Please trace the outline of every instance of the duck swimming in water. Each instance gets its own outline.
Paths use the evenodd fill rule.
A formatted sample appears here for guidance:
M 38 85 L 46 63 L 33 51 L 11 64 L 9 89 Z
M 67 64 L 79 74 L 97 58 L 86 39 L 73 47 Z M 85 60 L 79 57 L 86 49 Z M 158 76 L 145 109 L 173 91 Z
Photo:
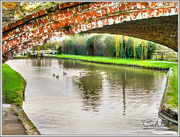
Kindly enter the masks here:
M 67 73 L 63 71 L 63 72 L 64 77 Z
M 54 72 L 52 76 L 55 77 L 55 73 Z
M 59 78 L 59 75 L 57 74 L 56 78 Z

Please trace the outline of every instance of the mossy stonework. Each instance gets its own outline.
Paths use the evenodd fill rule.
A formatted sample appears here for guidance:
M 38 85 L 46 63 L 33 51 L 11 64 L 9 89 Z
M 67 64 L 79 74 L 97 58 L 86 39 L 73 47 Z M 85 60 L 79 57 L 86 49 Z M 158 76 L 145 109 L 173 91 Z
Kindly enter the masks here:
M 171 80 L 173 76 L 173 72 L 172 70 L 173 68 L 171 67 L 168 72 L 167 74 L 167 78 L 166 85 L 163 96 L 161 102 L 158 114 L 159 114 L 160 117 L 167 120 L 172 122 L 176 124 L 178 124 L 178 107 L 174 105 L 174 104 L 170 102 L 171 98 L 171 96 L 170 92 L 172 92 L 172 91 L 170 87 L 172 87 L 171 82 Z
M 19 115 L 17 116 L 19 121 L 22 123 L 25 129 L 25 131 L 27 134 L 28 135 L 40 135 L 40 133 L 36 127 L 28 117 L 22 108 L 16 105 L 17 104 L 12 104 L 12 107 L 13 109 L 16 113 L 17 114 Z

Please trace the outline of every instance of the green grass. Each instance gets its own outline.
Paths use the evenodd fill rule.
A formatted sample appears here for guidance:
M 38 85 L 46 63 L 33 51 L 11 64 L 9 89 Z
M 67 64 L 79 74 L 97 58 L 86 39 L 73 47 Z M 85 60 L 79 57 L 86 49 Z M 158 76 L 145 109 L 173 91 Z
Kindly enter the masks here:
M 27 56 L 21 55 L 17 55 L 14 57 L 25 57 Z
M 168 62 L 172 62 L 176 63 L 179 61 L 176 59 L 171 59 L 163 60 L 157 59 L 157 60 L 154 58 L 152 59 L 147 59 L 147 61 L 158 61 Z M 68 58 L 72 58 L 68 56 L 76 56 L 87 57 L 91 57 L 91 58 L 95 57 L 99 57 L 101 56 L 90 56 L 76 55 L 67 55 L 63 54 L 65 55 L 61 54 L 62 55 L 59 55 L 58 54 L 59 57 L 63 55 L 65 57 L 66 56 Z M 25 57 L 27 56 L 21 55 L 17 55 L 14 57 Z M 101 57 L 103 58 L 115 59 L 115 57 Z M 134 61 L 134 59 L 130 58 L 126 60 L 130 60 Z M 136 59 L 136 61 L 140 61 L 142 59 Z M 57 55 L 50 55 L 51 56 L 57 56 Z
M 164 61 L 160 61 L 144 60 L 143 61 L 139 59 L 135 59 L 135 62 L 134 59 L 118 59 L 111 57 L 104 57 L 90 56 L 70 55 L 66 55 L 62 54 L 60 55 L 50 55 L 54 57 L 64 58 L 75 59 L 79 59 L 85 61 L 93 62 L 98 63 L 112 64 L 123 65 L 127 65 L 140 67 L 147 68 L 161 69 L 165 69 L 168 70 L 169 68 L 175 66 L 173 65 L 178 65 L 175 63 L 169 63 Z
M 18 112 L 14 112 L 15 115 L 18 116 L 19 116 L 19 113 Z
M 174 80 L 173 84 L 174 90 L 173 95 L 173 99 L 175 106 L 178 106 L 178 66 L 174 66 L 173 69 L 173 76 Z
M 172 107 L 178 107 L 178 66 L 174 66 L 173 69 L 173 76 L 169 76 L 168 87 L 167 91 L 168 89 L 168 92 L 166 94 L 165 102 L 169 104 L 171 104 Z
M 178 66 L 174 66 L 173 69 L 174 83 L 174 90 L 176 91 L 175 94 L 178 99 Z
M 22 102 L 22 93 L 24 86 L 24 82 L 25 82 L 21 75 L 19 74 L 8 66 L 8 65 L 4 63 L 2 66 L 2 84 L 3 98 L 4 98 L 6 103 L 16 103 L 16 104 L 21 106 Z
M 154 69 L 167 70 L 171 67 L 173 67 L 173 75 L 172 79 L 170 76 L 169 80 L 169 84 L 171 88 L 169 93 L 167 95 L 171 96 L 169 97 L 171 98 L 167 100 L 167 103 L 171 104 L 173 106 L 177 107 L 178 105 L 178 64 L 176 63 L 168 63 L 167 61 L 163 61 L 147 60 L 143 60 L 143 61 L 139 59 L 118 59 L 111 57 L 107 57 L 91 56 L 73 55 L 66 55 L 62 54 L 60 55 L 51 55 L 51 56 L 60 58 L 77 59 L 85 61 L 88 61 L 98 63 L 112 64 L 123 65 L 136 66 L 151 69 L 149 68 Z

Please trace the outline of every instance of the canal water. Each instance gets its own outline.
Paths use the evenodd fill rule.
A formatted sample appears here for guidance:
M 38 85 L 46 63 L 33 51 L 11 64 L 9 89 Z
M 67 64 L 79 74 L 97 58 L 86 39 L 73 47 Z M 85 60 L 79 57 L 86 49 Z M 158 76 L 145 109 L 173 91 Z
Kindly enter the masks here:
M 42 59 L 15 59 L 7 61 L 7 64 L 22 75 L 26 79 L 27 83 L 25 94 L 25 100 L 23 103 L 23 108 L 28 116 L 34 124 L 43 135 L 83 135 L 136 135 L 177 135 L 177 132 L 167 128 L 161 123 L 161 119 L 158 118 L 158 111 L 165 86 L 166 80 L 166 72 L 146 69 L 111 65 L 98 64 L 72 60 L 52 59 L 47 57 Z M 58 74 L 60 78 L 53 77 L 53 73 Z M 67 74 L 63 76 L 63 70 Z

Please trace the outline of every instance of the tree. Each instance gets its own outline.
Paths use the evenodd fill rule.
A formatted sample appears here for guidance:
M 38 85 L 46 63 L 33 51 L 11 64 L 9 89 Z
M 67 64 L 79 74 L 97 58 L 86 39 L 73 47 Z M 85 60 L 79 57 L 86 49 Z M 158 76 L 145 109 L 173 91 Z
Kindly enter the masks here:
M 115 37 L 113 36 L 105 36 L 103 40 L 105 50 L 105 54 L 103 55 L 111 57 L 115 56 L 114 53 L 115 52 L 116 54 L 116 51 L 114 51 L 115 49 L 115 43 L 116 45 L 115 41 Z
M 92 36 L 86 40 L 86 45 L 89 55 L 95 56 L 93 55 L 98 56 L 101 54 L 102 56 L 103 52 L 102 49 L 103 51 L 103 43 L 101 37 L 102 39 L 102 35 L 94 35 Z

